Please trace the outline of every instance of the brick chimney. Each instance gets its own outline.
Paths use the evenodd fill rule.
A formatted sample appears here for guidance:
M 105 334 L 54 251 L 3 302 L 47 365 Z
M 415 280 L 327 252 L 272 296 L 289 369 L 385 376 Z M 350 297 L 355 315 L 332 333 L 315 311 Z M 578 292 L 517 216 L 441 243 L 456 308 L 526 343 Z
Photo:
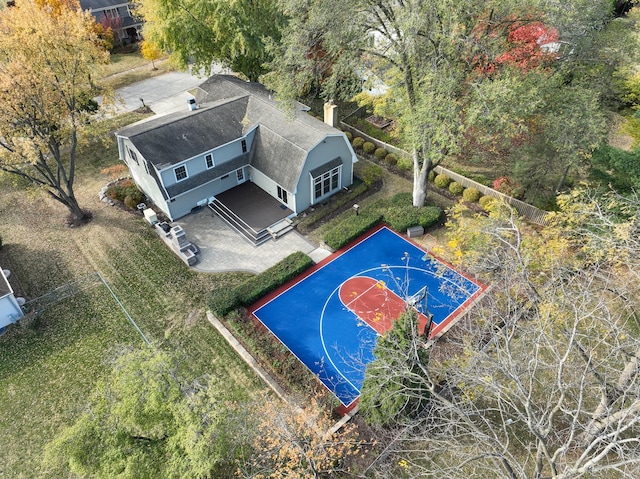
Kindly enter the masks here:
M 324 122 L 330 126 L 335 128 L 338 126 L 337 105 L 334 104 L 333 100 L 330 100 L 324 104 Z

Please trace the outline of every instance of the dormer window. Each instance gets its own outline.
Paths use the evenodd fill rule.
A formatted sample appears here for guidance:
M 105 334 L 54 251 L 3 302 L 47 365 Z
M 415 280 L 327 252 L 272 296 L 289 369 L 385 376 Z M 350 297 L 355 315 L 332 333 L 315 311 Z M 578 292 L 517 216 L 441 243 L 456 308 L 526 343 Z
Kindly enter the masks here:
M 246 153 L 247 151 L 247 144 L 245 139 L 242 139 L 241 141 L 242 153 Z
M 187 170 L 185 165 L 183 165 L 178 167 L 174 168 L 175 177 L 178 182 L 188 178 Z
M 205 157 L 206 165 L 207 169 L 214 167 L 214 162 L 212 154 L 206 154 Z

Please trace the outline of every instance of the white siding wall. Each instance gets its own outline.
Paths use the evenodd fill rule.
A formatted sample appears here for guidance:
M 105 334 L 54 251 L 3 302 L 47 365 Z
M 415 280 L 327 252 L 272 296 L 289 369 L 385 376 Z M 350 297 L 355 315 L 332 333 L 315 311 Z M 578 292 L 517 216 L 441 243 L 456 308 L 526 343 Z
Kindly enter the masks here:
M 15 298 L 13 294 L 10 294 L 0 298 L 0 328 L 4 327 L 10 324 L 14 323 L 23 316 L 22 311 Z

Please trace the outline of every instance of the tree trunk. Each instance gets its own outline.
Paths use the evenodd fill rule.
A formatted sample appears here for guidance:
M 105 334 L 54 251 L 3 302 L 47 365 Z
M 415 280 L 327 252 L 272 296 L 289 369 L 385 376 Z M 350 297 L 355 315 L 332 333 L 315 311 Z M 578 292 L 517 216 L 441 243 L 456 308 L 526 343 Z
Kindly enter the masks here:
M 427 193 L 427 185 L 428 175 L 432 167 L 432 162 L 425 159 L 421 166 L 420 163 L 417 149 L 414 149 L 413 154 L 413 171 L 414 175 L 413 184 L 413 207 L 421 207 L 425 204 Z

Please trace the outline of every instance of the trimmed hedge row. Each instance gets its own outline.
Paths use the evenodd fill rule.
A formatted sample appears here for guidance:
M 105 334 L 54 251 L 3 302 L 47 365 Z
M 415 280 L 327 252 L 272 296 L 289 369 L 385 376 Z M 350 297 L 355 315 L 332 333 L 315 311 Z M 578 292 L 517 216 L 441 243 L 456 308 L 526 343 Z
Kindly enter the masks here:
M 350 216 L 327 232 L 324 238 L 324 242 L 333 249 L 338 249 L 358 237 L 372 227 L 383 221 L 396 231 L 403 232 L 411 226 L 419 225 L 427 228 L 438 222 L 442 216 L 442 209 L 434 206 L 426 206 L 418 209 L 412 205 L 412 193 L 400 193 L 389 199 L 379 200 L 369 206 L 357 216 Z
M 380 212 L 368 210 L 370 211 L 364 211 L 357 215 L 350 216 L 335 226 L 324 235 L 324 242 L 331 248 L 336 250 L 347 244 L 381 222 L 383 217 Z
M 224 316 L 240 306 L 248 306 L 300 274 L 313 265 L 313 259 L 301 252 L 295 252 L 264 272 L 250 278 L 232 289 L 220 289 L 212 292 L 209 301 L 210 308 L 217 315 Z

